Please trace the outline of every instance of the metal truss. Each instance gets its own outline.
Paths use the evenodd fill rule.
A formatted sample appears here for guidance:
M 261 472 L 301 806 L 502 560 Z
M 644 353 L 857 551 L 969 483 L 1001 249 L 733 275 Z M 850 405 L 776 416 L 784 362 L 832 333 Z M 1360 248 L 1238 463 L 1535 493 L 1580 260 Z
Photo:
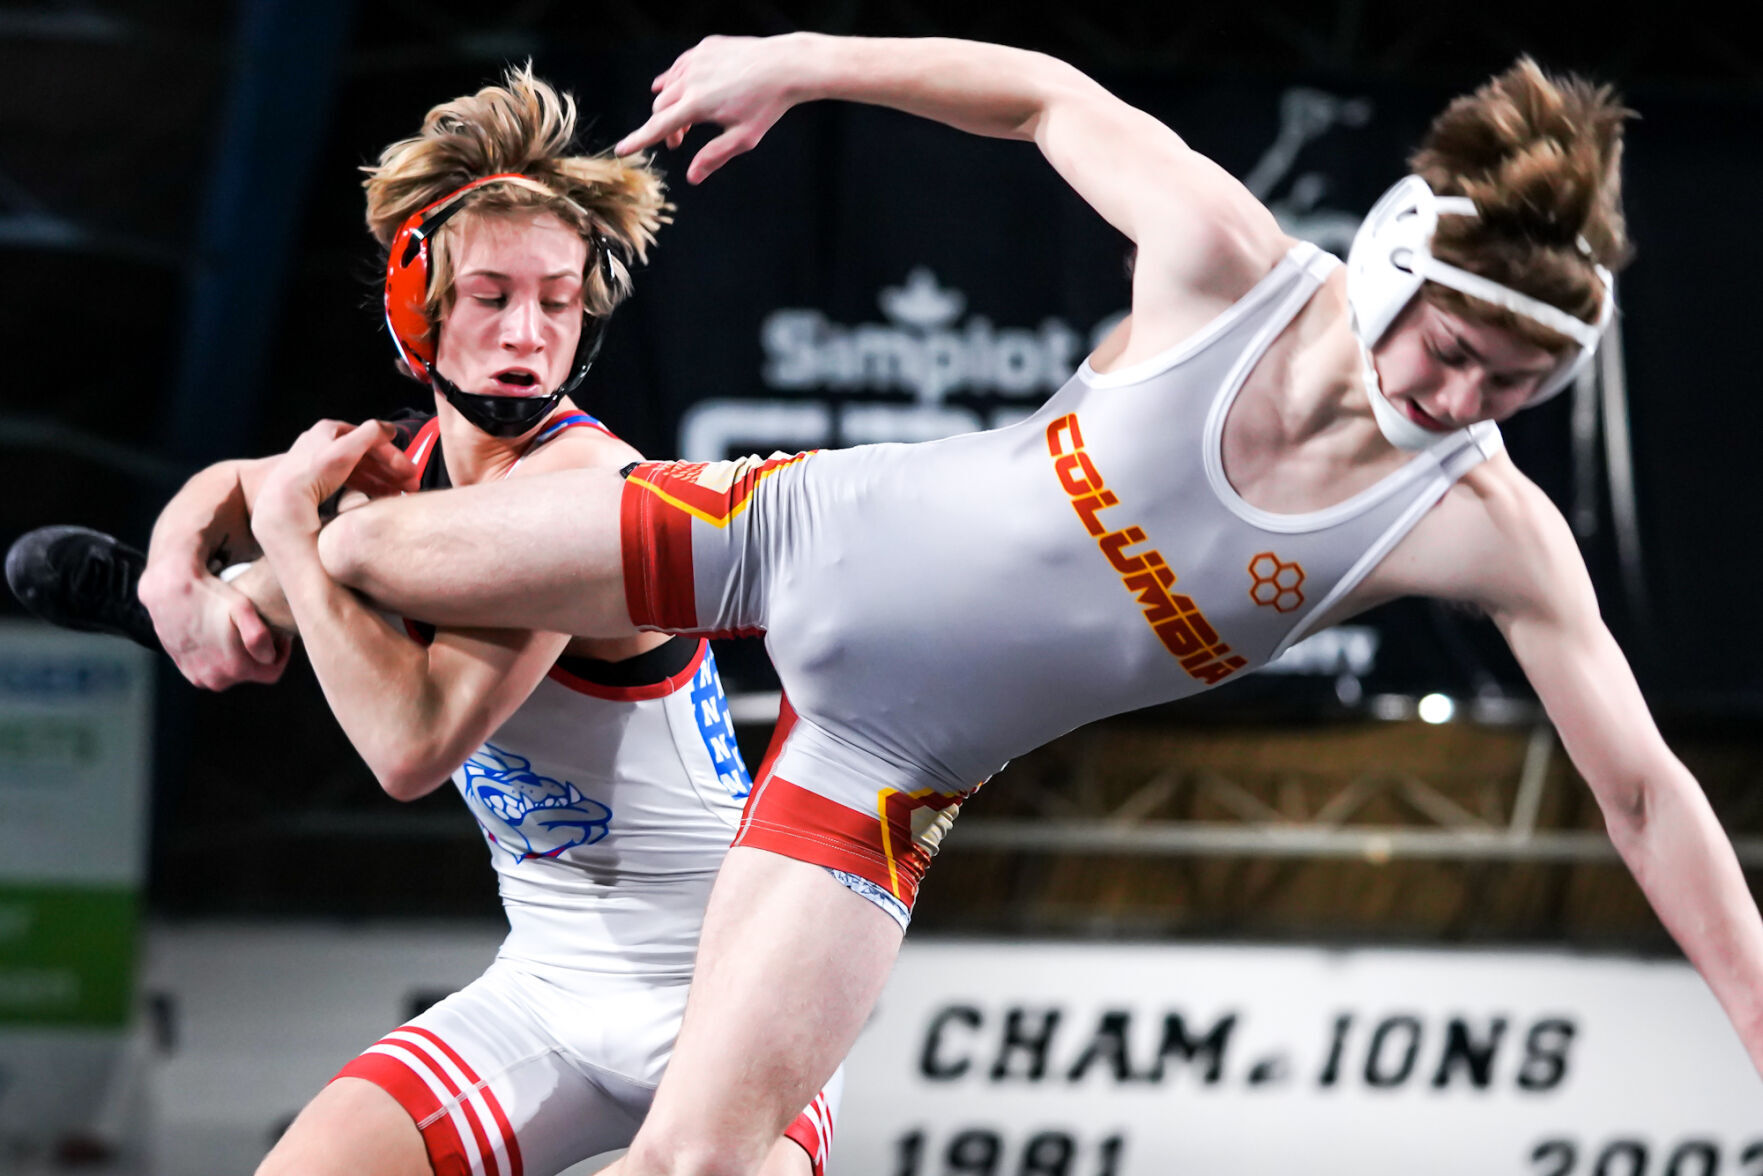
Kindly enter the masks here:
M 965 814 L 949 844 L 951 851 L 996 850 L 1038 854 L 1323 860 L 1346 859 L 1382 864 L 1405 860 L 1530 863 L 1599 863 L 1619 860 L 1604 829 L 1549 827 L 1543 818 L 1561 750 L 1552 725 L 1531 713 L 1523 760 L 1515 777 L 1490 777 L 1474 789 L 1475 811 L 1465 805 L 1462 786 L 1449 789 L 1414 772 L 1382 770 L 1374 765 L 1341 781 L 1314 774 L 1284 773 L 1272 800 L 1225 773 L 1207 769 L 1156 769 L 1124 793 L 1095 786 L 1093 773 L 1082 767 L 1068 780 L 1046 772 L 1006 773 L 1016 806 L 1030 812 L 1006 817 Z M 778 694 L 753 694 L 731 698 L 731 713 L 738 724 L 769 722 L 777 716 Z M 1742 866 L 1763 869 L 1763 836 L 1739 836 L 1732 839 Z M 1371 700 L 1367 712 L 1389 718 L 1412 718 L 1413 704 L 1386 697 Z M 1154 815 L 1176 807 L 1223 813 L 1227 819 L 1188 820 Z M 1372 807 L 1402 809 L 1411 820 L 1401 824 L 1365 820 Z
M 1533 716 L 1526 719 L 1525 751 L 1516 774 L 1490 775 L 1466 790 L 1459 778 L 1450 785 L 1416 771 L 1390 770 L 1371 764 L 1347 777 L 1285 769 L 1272 789 L 1220 770 L 1150 766 L 1128 787 L 1100 786 L 1092 747 L 1109 737 L 1090 727 L 1065 764 L 1034 753 L 1007 769 L 963 818 L 946 851 L 1004 851 L 1041 855 L 1352 860 L 1376 864 L 1421 860 L 1561 864 L 1617 862 L 1617 853 L 1603 828 L 1562 828 L 1546 814 L 1560 809 L 1554 789 L 1580 786 L 1565 762 L 1552 725 Z M 457 839 L 460 828 L 453 812 L 380 814 L 318 810 L 279 817 L 278 828 L 307 835 L 433 840 Z M 730 696 L 730 714 L 738 727 L 768 726 L 776 720 L 781 696 L 774 691 Z M 1739 835 L 1732 840 L 1742 866 L 1763 870 L 1763 836 Z M 1388 719 L 1412 719 L 1412 703 L 1404 710 L 1390 697 L 1369 699 L 1366 713 Z M 1207 819 L 1171 818 L 1179 810 L 1207 812 Z M 1014 810 L 1008 817 L 984 815 L 999 804 Z M 1401 812 L 1401 824 L 1368 814 Z M 1746 818 L 1763 816 L 1763 800 Z
M 1371 770 L 1349 780 L 1311 812 L 1297 814 L 1275 807 L 1226 776 L 1217 773 L 1155 774 L 1109 812 L 1075 817 L 1066 811 L 1025 818 L 970 818 L 962 822 L 957 844 L 966 849 L 997 849 L 1041 853 L 1364 860 L 1375 864 L 1416 859 L 1558 863 L 1615 861 L 1618 855 L 1603 830 L 1540 829 L 1538 821 L 1557 744 L 1552 726 L 1542 722 L 1532 728 L 1522 770 L 1515 781 L 1489 781 L 1489 794 L 1511 794 L 1511 802 L 1499 819 L 1472 812 L 1436 786 L 1413 774 L 1389 774 Z M 1213 806 L 1235 814 L 1235 821 L 1146 820 L 1139 814 L 1167 803 L 1177 789 L 1192 788 Z M 1395 798 L 1427 825 L 1360 824 L 1355 820 L 1375 799 Z M 1741 865 L 1763 869 L 1763 836 L 1734 838 Z

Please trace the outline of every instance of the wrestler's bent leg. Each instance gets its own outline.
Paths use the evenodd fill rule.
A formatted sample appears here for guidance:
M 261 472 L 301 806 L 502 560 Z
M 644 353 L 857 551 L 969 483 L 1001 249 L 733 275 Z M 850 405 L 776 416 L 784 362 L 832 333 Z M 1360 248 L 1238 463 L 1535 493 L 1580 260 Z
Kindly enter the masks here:
M 319 549 L 326 568 L 335 579 L 363 592 L 385 608 L 411 618 L 445 626 L 533 629 L 595 637 L 625 637 L 637 632 L 626 607 L 619 530 L 622 479 L 612 470 L 572 470 L 380 500 L 338 516 L 321 534 Z
M 303 1110 L 257 1169 L 257 1176 L 433 1176 L 422 1135 L 408 1112 L 387 1092 L 369 1081 L 342 1077 L 326 1086 Z
M 812 1158 L 795 1141 L 786 1138 L 776 1141 L 758 1176 L 811 1176 L 814 1170 Z
M 709 902 L 694 977 L 679 1040 L 649 1113 L 627 1155 L 614 1170 L 622 1176 L 744 1176 L 758 1172 L 784 1128 L 830 1076 L 851 1047 L 881 991 L 903 938 L 902 927 L 875 905 L 852 892 L 823 868 L 766 851 L 736 846 L 724 861 Z

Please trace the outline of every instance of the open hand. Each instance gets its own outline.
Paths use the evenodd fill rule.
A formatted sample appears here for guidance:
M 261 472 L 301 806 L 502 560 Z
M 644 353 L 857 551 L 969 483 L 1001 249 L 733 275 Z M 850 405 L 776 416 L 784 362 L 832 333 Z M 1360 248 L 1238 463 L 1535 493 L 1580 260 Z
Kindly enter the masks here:
M 651 119 L 616 144 L 616 154 L 628 155 L 665 141 L 670 148 L 678 148 L 691 127 L 702 122 L 723 128 L 723 132 L 698 151 L 685 174 L 689 183 L 697 184 L 735 156 L 752 149 L 796 100 L 791 91 L 806 63 L 792 38 L 711 37 L 684 53 L 651 84 L 655 97 Z

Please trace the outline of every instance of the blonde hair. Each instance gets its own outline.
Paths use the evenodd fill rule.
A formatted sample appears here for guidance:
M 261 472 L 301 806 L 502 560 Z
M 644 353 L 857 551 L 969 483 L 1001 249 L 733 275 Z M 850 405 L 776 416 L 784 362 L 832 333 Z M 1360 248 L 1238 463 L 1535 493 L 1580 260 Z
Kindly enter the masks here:
M 1612 89 L 1574 76 L 1550 77 L 1527 55 L 1469 95 L 1458 97 L 1434 122 L 1409 164 L 1437 193 L 1466 196 L 1475 202 L 1478 216 L 1442 216 L 1431 247 L 1435 256 L 1543 301 L 1589 323 L 1598 322 L 1606 292 L 1594 266 L 1619 269 L 1632 257 L 1621 206 L 1620 175 L 1623 123 L 1634 113 L 1623 107 Z M 1573 346 L 1567 338 L 1527 318 L 1431 282 L 1422 295 L 1443 309 L 1512 330 L 1529 341 L 1555 352 Z
M 487 185 L 463 197 L 463 206 L 431 239 L 426 316 L 437 324 L 450 308 L 454 294 L 450 240 L 459 223 L 475 216 L 551 214 L 576 231 L 590 245 L 583 289 L 584 306 L 590 315 L 606 316 L 630 293 L 630 262 L 644 261 L 660 226 L 670 220 L 662 180 L 645 159 L 620 160 L 609 153 L 571 156 L 576 124 L 575 100 L 533 76 L 530 64 L 507 70 L 502 82 L 431 108 L 419 134 L 385 147 L 376 165 L 364 167 L 368 229 L 385 249 L 408 217 L 472 181 L 505 172 L 518 177 Z M 608 243 L 611 264 L 603 272 L 599 251 Z

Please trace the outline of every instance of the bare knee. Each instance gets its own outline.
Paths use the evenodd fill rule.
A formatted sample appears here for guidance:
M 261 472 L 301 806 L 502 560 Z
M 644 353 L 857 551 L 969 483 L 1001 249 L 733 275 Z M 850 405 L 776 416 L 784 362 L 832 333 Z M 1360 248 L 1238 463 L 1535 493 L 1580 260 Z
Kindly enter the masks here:
M 255 1176 L 433 1176 L 420 1132 L 402 1106 L 380 1087 L 359 1079 L 342 1078 L 325 1087 L 303 1110 L 258 1167 Z
M 602 1176 L 650 1176 L 660 1173 L 670 1176 L 720 1176 L 724 1173 L 753 1173 L 757 1176 L 814 1176 L 814 1162 L 803 1146 L 788 1138 L 779 1138 L 758 1168 L 729 1167 L 727 1157 L 701 1157 L 696 1161 L 687 1159 L 683 1152 L 660 1152 L 636 1144 L 624 1158 L 604 1172 Z
M 788 1140 L 778 1140 L 779 1149 L 766 1144 L 755 1147 L 752 1141 L 744 1138 L 721 1138 L 709 1132 L 651 1132 L 646 1139 L 641 1132 L 620 1164 L 619 1176 L 807 1176 L 811 1169 L 801 1148 Z M 787 1166 L 788 1156 L 780 1148 L 787 1147 L 804 1159 L 800 1167 Z
M 792 1139 L 785 1137 L 778 1140 L 769 1153 L 760 1172 L 760 1176 L 813 1176 L 813 1161 L 804 1147 Z

